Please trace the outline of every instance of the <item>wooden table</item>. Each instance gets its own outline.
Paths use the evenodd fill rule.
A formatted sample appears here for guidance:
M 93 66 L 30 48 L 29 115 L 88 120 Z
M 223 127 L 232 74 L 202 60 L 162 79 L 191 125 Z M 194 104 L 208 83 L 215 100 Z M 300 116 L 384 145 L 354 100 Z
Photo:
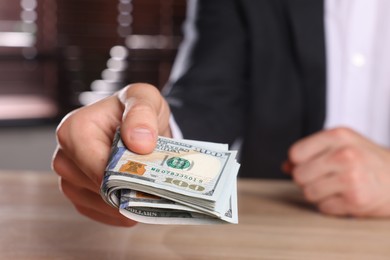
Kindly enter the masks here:
M 390 220 L 370 220 L 342 219 L 323 216 L 305 203 L 296 187 L 289 182 L 281 181 L 239 180 L 239 225 L 189 226 L 163 226 L 139 224 L 132 228 L 120 228 L 108 226 L 94 222 L 78 214 L 58 190 L 56 176 L 52 173 L 20 172 L 10 172 L 2 171 L 0 177 L 0 259 L 158 259 L 355 259 L 390 259 Z

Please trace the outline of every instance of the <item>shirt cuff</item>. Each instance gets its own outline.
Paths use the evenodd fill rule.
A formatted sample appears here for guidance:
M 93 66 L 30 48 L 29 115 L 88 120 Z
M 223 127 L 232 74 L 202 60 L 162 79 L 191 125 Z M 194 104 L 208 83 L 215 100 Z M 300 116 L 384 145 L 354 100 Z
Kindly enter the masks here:
M 169 119 L 169 123 L 173 139 L 183 139 L 183 135 L 178 125 L 175 120 L 173 115 L 171 114 Z

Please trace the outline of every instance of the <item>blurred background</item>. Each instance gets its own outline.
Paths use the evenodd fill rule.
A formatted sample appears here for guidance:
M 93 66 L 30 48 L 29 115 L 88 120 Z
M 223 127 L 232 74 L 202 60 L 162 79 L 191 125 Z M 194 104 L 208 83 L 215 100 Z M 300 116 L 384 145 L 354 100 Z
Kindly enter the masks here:
M 169 76 L 175 55 L 182 36 L 182 25 L 186 9 L 186 0 L 6 0 L 0 0 L 0 169 L 23 170 L 50 170 L 50 161 L 55 145 L 55 128 L 61 118 L 69 111 L 109 95 L 128 84 L 134 82 L 148 82 L 160 88 L 164 86 Z

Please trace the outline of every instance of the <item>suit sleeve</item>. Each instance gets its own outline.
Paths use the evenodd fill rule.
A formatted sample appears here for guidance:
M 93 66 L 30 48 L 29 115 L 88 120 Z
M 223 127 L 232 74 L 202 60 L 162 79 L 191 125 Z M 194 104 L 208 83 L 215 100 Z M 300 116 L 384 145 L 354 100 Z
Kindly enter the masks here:
M 170 80 L 163 90 L 176 120 L 185 138 L 230 143 L 242 134 L 243 125 L 245 121 L 246 72 L 247 51 L 248 49 L 244 23 L 234 0 L 189 0 L 187 18 L 185 25 L 185 33 L 183 42 L 180 48 L 172 71 Z

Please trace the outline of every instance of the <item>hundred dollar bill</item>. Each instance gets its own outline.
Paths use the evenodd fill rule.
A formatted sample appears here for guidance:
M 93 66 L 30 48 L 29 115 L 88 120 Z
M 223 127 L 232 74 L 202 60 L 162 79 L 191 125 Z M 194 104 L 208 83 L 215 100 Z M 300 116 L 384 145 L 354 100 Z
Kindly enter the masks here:
M 226 210 L 225 215 L 221 218 L 215 218 L 214 216 L 206 214 L 202 212 L 166 199 L 147 194 L 129 190 L 122 190 L 121 193 L 120 213 L 129 218 L 139 222 L 151 224 L 217 224 L 229 222 L 230 223 L 238 223 L 237 201 L 236 182 L 234 188 L 230 197 L 229 202 L 226 206 Z
M 159 137 L 154 152 L 148 155 L 141 155 L 133 153 L 126 148 L 121 140 L 118 132 L 114 140 L 112 152 L 105 174 L 101 189 L 102 196 L 107 202 L 116 207 L 121 207 L 121 211 L 126 209 L 134 214 L 147 211 L 140 211 L 140 208 L 158 209 L 161 217 L 161 210 L 175 211 L 182 211 L 191 212 L 195 215 L 201 214 L 220 219 L 233 223 L 237 222 L 237 218 L 226 218 L 227 212 L 232 212 L 236 206 L 236 198 L 233 207 L 229 207 L 234 199 L 232 193 L 235 188 L 236 177 L 239 167 L 235 158 L 236 152 L 223 149 L 214 149 L 215 147 L 222 148 L 227 148 L 217 144 L 210 144 L 184 140 L 177 140 Z M 170 209 L 165 206 L 170 203 L 160 203 L 160 207 L 141 206 L 136 212 L 134 205 L 126 204 L 120 196 L 126 197 L 121 190 L 131 190 L 135 192 L 142 192 L 160 197 L 186 208 L 175 207 Z

